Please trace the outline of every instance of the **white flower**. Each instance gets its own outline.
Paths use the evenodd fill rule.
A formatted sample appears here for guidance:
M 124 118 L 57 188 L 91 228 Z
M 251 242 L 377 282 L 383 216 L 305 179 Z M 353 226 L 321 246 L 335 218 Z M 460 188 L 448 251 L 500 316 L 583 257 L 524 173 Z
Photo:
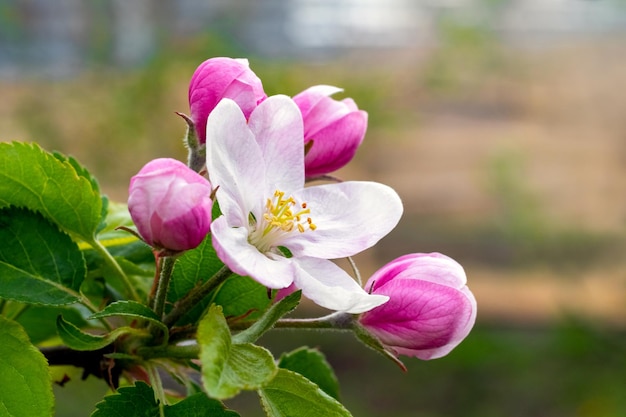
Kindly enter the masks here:
M 396 226 L 403 211 L 400 199 L 391 187 L 372 182 L 345 182 L 304 188 L 303 122 L 300 110 L 288 96 L 273 96 L 261 103 L 252 113 L 247 121 L 241 110 L 232 100 L 223 99 L 210 114 L 207 123 L 207 168 L 212 185 L 218 188 L 216 197 L 223 215 L 213 221 L 211 228 L 213 244 L 220 259 L 235 273 L 251 277 L 269 288 L 284 288 L 294 283 L 306 297 L 326 308 L 354 313 L 367 311 L 386 302 L 388 297 L 367 294 L 347 273 L 329 260 L 354 255 L 372 246 Z

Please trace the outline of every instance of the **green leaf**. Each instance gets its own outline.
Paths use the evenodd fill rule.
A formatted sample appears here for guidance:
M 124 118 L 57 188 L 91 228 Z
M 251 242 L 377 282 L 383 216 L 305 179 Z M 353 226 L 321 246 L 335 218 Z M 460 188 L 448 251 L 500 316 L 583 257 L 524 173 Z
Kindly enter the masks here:
M 272 379 L 278 369 L 270 352 L 261 347 L 250 344 L 233 344 L 229 328 L 223 315 L 221 307 L 213 305 L 199 324 L 197 335 L 200 348 L 200 358 L 202 366 L 202 381 L 207 392 L 212 398 L 225 399 L 233 397 L 242 390 L 249 390 L 258 389 Z
M 78 309 L 71 307 L 41 306 L 32 305 L 23 311 L 15 320 L 23 326 L 33 344 L 37 344 L 45 341 L 53 337 L 57 337 L 56 322 L 57 317 L 62 314 L 68 321 L 80 327 L 88 325 Z
M 239 414 L 231 410 L 226 410 L 223 404 L 217 400 L 209 398 L 203 393 L 197 393 L 171 406 L 165 406 L 165 417 L 239 417 Z
M 147 337 L 150 336 L 144 331 L 128 327 L 120 327 L 115 329 L 109 333 L 104 335 L 96 335 L 84 332 L 76 326 L 68 321 L 64 320 L 62 316 L 58 316 L 56 321 L 58 335 L 65 345 L 75 350 L 84 351 L 98 350 L 111 344 L 119 337 L 126 334 L 134 334 Z
M 406 372 L 407 369 L 403 362 L 397 357 L 396 353 L 390 350 L 382 343 L 378 337 L 371 333 L 363 326 L 359 324 L 356 320 L 352 328 L 356 338 L 367 346 L 394 362 L 402 371 Z
M 211 239 L 207 238 L 195 249 L 187 251 L 177 259 L 175 268 L 172 274 L 168 296 L 168 300 L 171 304 L 177 301 L 197 285 L 201 282 L 205 281 L 219 271 L 223 266 L 211 244 Z
M 149 385 L 140 381 L 135 386 L 119 388 L 116 394 L 107 396 L 100 403 L 96 404 L 96 411 L 92 412 L 91 417 L 160 417 L 158 404 L 155 398 L 153 390 Z M 217 400 L 208 398 L 204 393 L 197 393 L 173 405 L 164 407 L 164 417 L 240 417 L 235 411 L 226 410 L 223 404 Z
M 255 320 L 262 316 L 263 312 L 270 306 L 271 300 L 268 294 L 268 288 L 248 277 L 233 275 L 216 291 L 211 302 L 223 306 L 225 316 L 229 318 L 245 316 L 245 320 Z
M 204 313 L 209 305 L 214 303 L 223 306 L 225 317 L 237 317 L 246 315 L 248 320 L 258 318 L 267 308 L 271 302 L 267 294 L 267 288 L 248 277 L 235 276 L 230 278 L 217 289 L 202 300 L 188 313 L 177 322 L 178 325 L 193 324 L 197 323 Z M 193 250 L 185 252 L 177 261 L 173 272 L 168 295 L 168 303 L 172 305 L 196 286 L 206 281 L 221 269 L 223 265 L 212 246 L 210 236 L 201 245 Z
M 325 393 L 338 400 L 339 400 L 339 384 L 332 368 L 326 360 L 325 356 L 319 350 L 302 347 L 289 353 L 283 354 L 280 359 L 278 365 L 281 368 L 296 372 L 302 375 L 322 389 Z
M 19 324 L 0 316 L 0 388 L 0 417 L 27 417 L 40 416 L 44 417 L 53 415 L 54 400 L 47 362 L 41 352 L 31 344 L 26 333 Z
M 284 298 L 274 305 L 257 321 L 249 328 L 239 333 L 233 337 L 233 343 L 252 343 L 259 339 L 266 331 L 270 330 L 279 319 L 295 309 L 299 303 L 301 296 L 301 291 L 297 291 Z
M 41 213 L 65 231 L 73 233 L 87 241 L 92 239 L 100 223 L 102 215 L 102 202 L 97 184 L 84 168 L 77 169 L 78 163 L 74 160 L 60 158 L 44 151 L 36 144 L 14 143 L 0 143 L 0 208 L 11 205 L 28 208 Z
M 85 261 L 81 252 L 69 236 L 61 231 L 38 213 L 19 208 L 12 207 L 0 210 L 0 282 L 0 297 L 21 302 L 48 305 L 61 305 L 73 303 L 80 299 L 79 288 L 86 275 Z
M 337 400 L 328 395 L 312 382 L 300 374 L 284 369 L 279 369 L 274 379 L 268 384 L 258 391 L 260 396 L 263 407 L 269 417 L 289 417 L 293 416 L 304 417 L 348 417 L 352 415 Z
M 83 178 L 90 182 L 91 186 L 94 191 L 99 192 L 99 186 L 98 182 L 85 167 L 82 166 L 74 157 L 70 156 L 64 155 L 56 151 L 51 154 L 62 163 L 67 163 L 72 166 L 78 175 Z
M 145 383 L 140 381 L 135 386 L 119 388 L 116 394 L 106 396 L 103 401 L 96 404 L 96 410 L 91 415 L 91 417 L 160 417 L 158 404 L 155 399 L 154 393 L 151 387 Z
M 145 320 L 155 324 L 166 336 L 168 333 L 168 328 L 150 308 L 143 304 L 133 301 L 118 301 L 109 305 L 103 310 L 90 316 L 89 319 L 95 319 L 113 316 L 122 316 L 134 319 Z

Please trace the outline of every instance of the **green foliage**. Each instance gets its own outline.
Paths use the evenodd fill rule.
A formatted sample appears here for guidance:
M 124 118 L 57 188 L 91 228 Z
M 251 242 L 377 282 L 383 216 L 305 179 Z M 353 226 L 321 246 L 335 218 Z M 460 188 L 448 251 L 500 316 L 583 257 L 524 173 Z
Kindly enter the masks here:
M 292 371 L 302 375 L 317 385 L 320 389 L 333 398 L 339 400 L 339 383 L 334 373 L 332 368 L 324 356 L 319 350 L 302 347 L 291 352 L 283 354 L 280 359 L 278 365 L 280 368 Z
M 145 305 L 134 301 L 119 301 L 108 305 L 108 306 L 101 311 L 90 316 L 89 319 L 95 319 L 116 316 L 120 316 L 136 320 L 146 320 L 160 329 L 164 335 L 168 335 L 168 329 L 154 312 L 154 311 Z
M 252 343 L 257 341 L 264 333 L 272 328 L 278 320 L 295 309 L 300 301 L 301 291 L 297 291 L 284 298 L 274 305 L 257 321 L 250 327 L 234 336 L 232 341 L 235 343 Z
M 28 417 L 39 416 L 44 417 L 53 415 L 54 399 L 46 359 L 30 342 L 26 333 L 20 325 L 0 315 L 0 376 L 0 417 Z
M 117 394 L 108 396 L 101 402 L 96 405 L 96 410 L 91 415 L 91 417 L 160 417 L 159 406 L 156 401 L 152 388 L 148 385 L 142 382 L 138 382 L 134 387 L 124 387 L 119 389 Z
M 72 159 L 59 158 L 45 152 L 37 144 L 25 144 L 24 143 L 0 143 L 0 207 L 6 207 L 10 205 L 27 208 L 39 212 L 67 232 L 75 234 L 86 241 L 91 241 L 101 221 L 102 203 L 98 188 L 94 186 L 95 180 L 84 169 L 76 170 L 77 163 Z
M 13 207 L 0 209 L 0 276 L 0 298 L 35 304 L 58 305 L 74 303 L 80 299 L 79 288 L 86 274 L 85 261 L 76 244 L 56 226 L 37 213 Z
M 150 386 L 142 382 L 138 382 L 135 386 L 120 388 L 117 394 L 108 396 L 101 402 L 96 405 L 97 410 L 92 413 L 90 417 L 203 417 L 207 416 L 216 417 L 238 417 L 238 413 L 226 409 L 219 401 L 208 398 L 205 394 L 199 393 L 191 396 L 173 405 L 164 405 L 162 414 L 160 414 L 159 405 L 155 399 L 154 392 Z
M 171 406 L 166 406 L 164 411 L 165 413 L 165 417 L 203 417 L 207 416 L 216 417 L 239 417 L 239 414 L 231 410 L 227 410 L 222 403 L 214 399 L 208 398 L 204 393 L 197 393 Z
M 104 335 L 98 335 L 87 333 L 83 331 L 73 324 L 63 319 L 63 316 L 57 316 L 57 331 L 64 344 L 73 349 L 79 351 L 92 351 L 100 349 L 113 343 L 118 337 L 125 335 L 134 334 L 144 337 L 148 335 L 139 330 L 128 327 L 119 327 Z
M 283 369 L 279 369 L 276 375 L 269 384 L 265 385 L 259 392 L 263 407 L 269 417 L 286 417 L 290 416 L 309 417 L 327 416 L 332 417 L 347 417 L 352 416 L 339 402 L 327 394 L 316 385 L 298 373 Z
M 200 323 L 198 330 L 198 342 L 201 346 L 200 359 L 202 363 L 202 378 L 204 387 L 211 397 L 225 399 L 233 397 L 242 390 L 253 390 L 263 386 L 275 376 L 277 368 L 272 356 L 266 349 L 249 343 L 239 344 L 234 344 L 227 324 L 220 307 L 212 306 Z
M 234 275 L 206 297 L 177 322 L 181 325 L 195 323 L 200 319 L 209 305 L 216 304 L 223 307 L 224 315 L 230 318 L 244 317 L 250 320 L 257 318 L 265 311 L 271 302 L 265 287 L 248 277 Z M 224 265 L 217 256 L 208 236 L 200 246 L 183 254 L 177 261 L 172 277 L 168 299 L 172 303 L 179 299 L 195 287 L 206 281 L 220 270 Z

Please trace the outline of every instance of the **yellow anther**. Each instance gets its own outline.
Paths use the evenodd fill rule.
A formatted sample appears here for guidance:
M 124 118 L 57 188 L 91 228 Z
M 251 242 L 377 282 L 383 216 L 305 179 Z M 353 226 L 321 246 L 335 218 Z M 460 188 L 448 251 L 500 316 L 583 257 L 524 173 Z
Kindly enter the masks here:
M 291 196 L 285 199 L 285 193 L 276 189 L 272 199 L 268 198 L 266 204 L 266 211 L 263 215 L 266 225 L 262 232 L 264 236 L 268 234 L 274 229 L 278 229 L 289 233 L 297 227 L 298 231 L 302 233 L 308 230 L 315 230 L 315 225 L 313 225 L 310 218 L 307 218 L 306 222 L 303 221 L 303 216 L 311 213 L 306 202 L 300 204 L 301 209 L 295 213 L 292 208 L 296 206 L 296 200 Z

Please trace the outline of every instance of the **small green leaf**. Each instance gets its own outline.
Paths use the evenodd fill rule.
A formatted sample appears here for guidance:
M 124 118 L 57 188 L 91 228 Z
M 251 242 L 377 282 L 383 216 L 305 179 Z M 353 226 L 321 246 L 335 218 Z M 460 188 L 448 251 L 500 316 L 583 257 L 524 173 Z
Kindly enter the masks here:
M 47 362 L 42 353 L 31 344 L 26 333 L 19 324 L 0 316 L 0 388 L 0 417 L 27 417 L 40 416 L 44 417 L 53 415 L 54 400 Z
M 160 417 L 159 410 L 159 405 L 155 399 L 153 389 L 144 382 L 137 382 L 135 386 L 119 388 L 116 394 L 106 396 L 103 401 L 96 404 L 96 411 L 92 412 L 91 417 Z M 239 417 L 238 413 L 226 409 L 220 401 L 208 398 L 204 393 L 197 393 L 173 405 L 164 407 L 164 417 Z
M 301 291 L 297 291 L 284 298 L 274 305 L 257 321 L 249 328 L 239 333 L 233 337 L 233 343 L 252 343 L 259 339 L 266 331 L 270 330 L 279 319 L 295 309 L 299 303 L 301 296 Z
M 131 318 L 147 320 L 158 325 L 163 325 L 159 318 L 154 312 L 154 311 L 145 305 L 134 301 L 129 300 L 127 301 L 121 301 L 115 302 L 107 306 L 101 311 L 90 316 L 89 319 L 94 319 L 113 316 L 122 316 Z
M 261 284 L 248 277 L 233 275 L 214 293 L 211 302 L 223 306 L 225 316 L 229 318 L 245 316 L 245 320 L 255 320 L 259 318 L 271 303 L 267 288 Z
M 115 329 L 109 333 L 104 335 L 96 335 L 84 332 L 73 324 L 64 320 L 62 316 L 57 316 L 57 331 L 63 343 L 74 350 L 85 351 L 97 350 L 107 346 L 114 342 L 117 338 L 125 334 L 135 334 L 141 336 L 149 336 L 147 333 L 141 330 L 128 327 L 120 327 Z
M 204 313 L 209 305 L 214 303 L 223 306 L 225 317 L 237 317 L 246 315 L 246 319 L 256 319 L 267 309 L 271 301 L 267 294 L 267 288 L 248 277 L 242 277 L 234 275 L 224 282 L 221 286 L 206 297 L 176 323 L 180 325 L 197 323 Z M 196 286 L 204 282 L 220 270 L 223 266 L 211 244 L 211 240 L 209 236 L 200 246 L 193 250 L 185 252 L 177 261 L 173 272 L 168 295 L 168 303 L 172 305 Z
M 151 309 L 145 305 L 134 301 L 118 301 L 109 305 L 103 310 L 90 316 L 89 319 L 95 319 L 113 316 L 122 316 L 134 319 L 142 320 L 146 320 L 154 324 L 162 331 L 165 336 L 165 342 L 167 341 L 168 329 L 167 327 Z
M 320 387 L 325 393 L 338 400 L 339 400 L 339 384 L 332 368 L 324 356 L 319 350 L 302 347 L 289 353 L 283 354 L 280 359 L 278 365 L 281 368 L 296 372 L 302 375 Z
M 404 364 L 397 356 L 394 352 L 386 348 L 379 338 L 371 333 L 363 326 L 359 322 L 355 322 L 353 326 L 353 331 L 356 338 L 367 346 L 371 348 L 375 351 L 381 354 L 399 366 L 402 371 L 406 372 L 408 370 Z
M 263 407 L 269 417 L 288 417 L 292 416 L 305 417 L 351 417 L 350 413 L 343 405 L 323 391 L 316 385 L 300 374 L 284 369 L 279 369 L 274 379 L 268 384 L 258 391 L 260 396 Z
M 154 393 L 151 387 L 145 383 L 140 381 L 135 386 L 119 388 L 116 394 L 106 396 L 103 401 L 96 404 L 96 410 L 91 415 L 91 417 L 160 417 L 159 406 L 155 399 Z
M 165 417 L 239 417 L 239 414 L 231 410 L 227 410 L 221 402 L 217 400 L 209 398 L 203 393 L 197 393 L 171 406 L 165 406 Z
M 25 209 L 11 207 L 0 210 L 0 282 L 0 297 L 20 302 L 49 305 L 61 305 L 73 303 L 80 299 L 79 288 L 86 275 L 85 261 L 81 252 L 71 238 L 39 214 Z
M 258 389 L 272 379 L 277 370 L 272 355 L 264 348 L 250 344 L 241 344 L 233 345 L 229 328 L 223 315 L 221 307 L 213 305 L 200 323 L 197 334 L 200 347 L 200 358 L 202 366 L 202 381 L 207 392 L 212 398 L 225 399 L 233 397 L 242 390 L 249 390 Z
M 95 180 L 74 160 L 55 156 L 42 150 L 38 144 L 12 143 L 0 143 L 0 209 L 11 205 L 27 208 L 39 212 L 67 232 L 73 233 L 87 241 L 91 240 L 101 222 L 102 212 L 102 200 Z

